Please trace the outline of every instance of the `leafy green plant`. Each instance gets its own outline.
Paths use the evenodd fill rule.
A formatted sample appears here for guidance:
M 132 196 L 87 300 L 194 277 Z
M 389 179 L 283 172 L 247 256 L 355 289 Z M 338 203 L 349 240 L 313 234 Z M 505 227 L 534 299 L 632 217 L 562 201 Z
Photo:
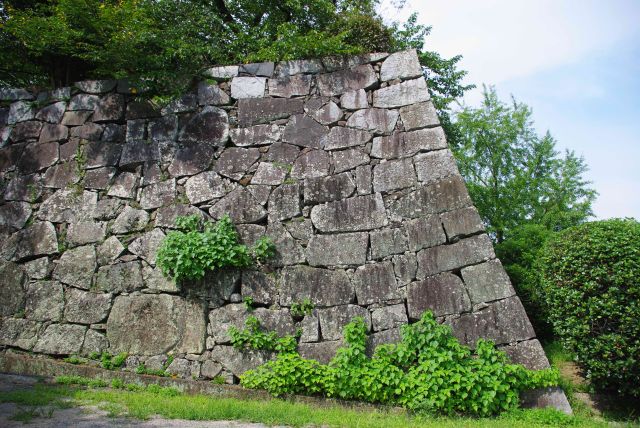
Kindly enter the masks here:
M 330 363 L 326 365 L 302 358 L 293 348 L 282 352 L 276 358 L 240 376 L 244 387 L 265 389 L 275 395 L 292 393 L 317 394 L 344 399 L 399 405 L 414 411 L 436 414 L 494 415 L 518 407 L 520 390 L 557 385 L 558 373 L 553 369 L 530 371 L 519 365 L 509 364 L 506 355 L 488 341 L 479 340 L 474 352 L 459 343 L 448 326 L 439 325 L 430 312 L 426 312 L 417 323 L 403 326 L 401 343 L 394 345 L 379 345 L 370 359 L 366 354 L 366 327 L 362 319 L 356 318 L 344 328 L 345 347 L 339 349 Z
M 276 249 L 275 244 L 266 236 L 262 236 L 257 240 L 252 249 L 253 256 L 258 262 L 262 263 L 275 255 Z
M 287 353 L 296 351 L 297 347 L 297 339 L 300 333 L 296 336 L 288 335 L 280 338 L 275 331 L 266 332 L 262 330 L 260 321 L 254 316 L 249 316 L 245 322 L 245 328 L 241 330 L 232 325 L 228 331 L 231 338 L 231 343 L 237 349 L 250 349 L 270 351 L 283 352 Z
M 601 390 L 616 390 L 621 394 L 640 397 L 640 357 L 640 297 L 640 223 L 631 219 L 612 219 L 588 223 L 560 232 L 550 239 L 542 251 L 539 266 L 544 294 L 550 320 L 556 334 L 567 350 L 574 354 L 577 362 L 583 369 L 594 387 Z
M 169 233 L 160 246 L 156 260 L 164 275 L 172 277 L 177 281 L 202 279 L 206 273 L 227 267 L 247 267 L 253 262 L 248 248 L 238 242 L 238 235 L 230 218 L 226 215 L 217 222 L 203 222 L 197 215 L 178 217 L 176 221 L 177 230 Z M 266 238 L 259 240 L 260 246 L 253 250 L 256 257 L 265 258 L 271 254 L 273 244 Z
M 254 310 L 254 301 L 252 297 L 250 296 L 246 296 L 244 297 L 243 298 L 243 302 L 247 311 L 250 312 Z
M 291 306 L 290 311 L 292 316 L 298 318 L 302 318 L 306 315 L 311 315 L 312 312 L 315 306 L 311 302 L 309 298 L 305 298 L 302 302 L 294 302 Z
M 116 355 L 112 355 L 106 352 L 103 352 L 100 357 L 101 365 L 104 368 L 108 370 L 114 370 L 123 366 L 129 354 L 125 352 L 120 353 Z
M 76 355 L 72 355 L 63 359 L 64 362 L 76 365 L 84 362 L 86 361 L 80 358 Z
M 167 373 L 167 369 L 171 364 L 175 358 L 173 356 L 169 356 L 165 362 L 160 369 L 153 369 L 147 368 L 145 364 L 142 363 L 137 366 L 135 370 L 136 373 L 139 374 L 156 375 L 154 376 L 166 377 L 170 375 Z
M 211 381 L 213 384 L 220 385 L 226 384 L 226 381 L 223 376 L 219 375 L 216 375 Z

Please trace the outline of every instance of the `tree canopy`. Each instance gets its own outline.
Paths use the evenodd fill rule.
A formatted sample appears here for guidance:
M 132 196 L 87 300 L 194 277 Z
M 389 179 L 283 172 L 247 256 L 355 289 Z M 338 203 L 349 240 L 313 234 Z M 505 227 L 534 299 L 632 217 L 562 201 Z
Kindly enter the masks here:
M 456 127 L 459 133 L 459 140 L 450 141 L 473 200 L 495 241 L 501 243 L 517 228 L 526 224 L 539 224 L 551 231 L 556 231 L 585 222 L 592 214 L 591 206 L 597 194 L 583 177 L 587 169 L 584 159 L 569 150 L 562 156 L 556 151 L 554 139 L 549 132 L 541 136 L 537 134 L 533 126 L 531 108 L 513 99 L 509 104 L 500 101 L 494 87 L 484 87 L 482 105 L 478 108 L 465 107 L 457 115 Z

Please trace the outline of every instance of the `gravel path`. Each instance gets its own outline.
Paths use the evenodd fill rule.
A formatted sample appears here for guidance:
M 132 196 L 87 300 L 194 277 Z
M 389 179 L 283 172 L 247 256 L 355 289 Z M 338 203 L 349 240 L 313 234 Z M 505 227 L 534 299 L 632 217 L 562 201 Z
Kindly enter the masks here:
M 0 427 L 28 427 L 65 428 L 69 427 L 82 428 L 136 427 L 145 428 L 175 427 L 196 428 L 266 428 L 264 424 L 244 423 L 232 421 L 204 421 L 170 420 L 157 417 L 144 421 L 120 417 L 114 418 L 108 416 L 108 412 L 92 406 L 85 406 L 62 409 L 55 407 L 30 407 L 20 406 L 13 403 L 0 403 Z M 0 391 L 4 392 L 22 390 L 32 390 L 38 382 L 37 378 L 5 374 L 0 374 Z M 27 423 L 13 420 L 16 415 L 30 411 L 34 417 Z

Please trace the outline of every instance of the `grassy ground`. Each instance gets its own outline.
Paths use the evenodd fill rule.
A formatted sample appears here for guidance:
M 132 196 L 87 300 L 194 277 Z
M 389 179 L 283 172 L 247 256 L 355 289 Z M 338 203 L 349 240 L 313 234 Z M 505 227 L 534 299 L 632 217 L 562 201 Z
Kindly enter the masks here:
M 168 419 L 206 420 L 232 420 L 298 427 L 305 426 L 366 427 L 508 427 L 569 426 L 592 427 L 608 426 L 606 422 L 582 416 L 574 417 L 567 416 L 553 410 L 519 410 L 494 418 L 475 419 L 458 417 L 438 418 L 413 416 L 397 410 L 389 411 L 382 410 L 374 411 L 351 410 L 340 406 L 320 408 L 305 404 L 276 399 L 261 401 L 216 398 L 202 395 L 188 396 L 167 388 L 142 387 L 135 385 L 114 385 L 118 388 L 106 388 L 95 384 L 91 387 L 72 385 L 37 385 L 31 391 L 0 392 L 0 402 L 13 402 L 26 407 L 22 415 L 28 419 L 38 416 L 37 406 L 51 407 L 86 404 L 98 406 L 108 411 L 113 416 L 127 416 L 144 419 L 157 414 Z M 80 383 L 89 384 L 89 380 L 61 378 L 62 383 Z

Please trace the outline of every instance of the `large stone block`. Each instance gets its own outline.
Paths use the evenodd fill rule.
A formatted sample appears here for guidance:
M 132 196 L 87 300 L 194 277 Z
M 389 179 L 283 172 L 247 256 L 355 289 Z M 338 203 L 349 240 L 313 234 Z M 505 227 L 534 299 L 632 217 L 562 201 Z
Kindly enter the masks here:
M 326 137 L 324 146 L 325 150 L 333 150 L 356 146 L 362 146 L 371 140 L 372 136 L 368 131 L 337 126 L 332 128 L 328 135 Z
M 156 355 L 172 351 L 178 353 L 193 353 L 197 354 L 203 352 L 206 334 L 206 328 L 205 309 L 202 303 L 164 294 L 154 295 L 139 295 L 117 296 L 107 320 L 107 336 L 113 352 L 127 352 L 140 355 Z
M 34 118 L 36 113 L 35 109 L 30 102 L 22 101 L 16 101 L 10 105 L 9 113 L 7 117 L 7 123 L 11 125 L 16 123 L 25 121 L 30 120 Z
M 61 125 L 46 123 L 42 128 L 38 142 L 41 143 L 45 143 L 55 141 L 62 141 L 68 139 L 68 129 L 65 125 Z
M 315 235 L 309 241 L 306 252 L 308 261 L 311 266 L 328 266 L 351 265 L 361 265 L 366 261 L 368 238 L 368 233 L 344 233 L 328 235 Z
M 215 346 L 211 351 L 211 358 L 219 363 L 227 370 L 237 376 L 239 376 L 248 370 L 255 369 L 269 360 L 271 356 L 270 354 L 263 351 L 249 350 L 239 350 L 231 346 Z
M 274 221 L 269 224 L 266 234 L 271 240 L 275 247 L 275 256 L 269 259 L 269 264 L 275 267 L 278 267 L 303 263 L 306 261 L 305 252 L 300 243 L 296 241 L 283 225 L 280 222 Z
M 73 85 L 82 91 L 92 94 L 100 94 L 112 91 L 116 87 L 117 81 L 113 80 L 88 80 L 84 81 L 75 82 Z
M 424 185 L 418 189 L 389 203 L 389 210 L 391 214 L 403 218 L 417 218 L 430 214 L 434 214 L 466 207 L 471 206 L 472 202 L 468 194 L 464 181 L 458 176 L 454 176 L 429 185 Z
M 26 145 L 18 162 L 17 167 L 21 174 L 24 175 L 30 174 L 46 168 L 56 163 L 59 157 L 59 144 L 56 142 L 47 142 L 45 143 L 31 143 Z
M 380 163 L 373 168 L 373 186 L 375 192 L 387 192 L 413 186 L 416 184 L 416 175 L 413 163 L 411 159 L 403 159 L 399 160 L 394 160 Z
M 317 307 L 323 307 L 348 304 L 352 302 L 354 297 L 354 292 L 353 287 L 346 273 L 342 270 L 333 270 L 309 267 L 307 266 L 291 266 L 283 268 L 282 275 L 282 286 L 280 296 L 280 304 L 284 306 L 291 306 L 292 303 L 299 303 L 304 301 L 304 299 L 310 299 L 311 303 Z
M 442 272 L 461 268 L 493 259 L 495 255 L 491 241 L 487 235 L 480 235 L 465 239 L 453 244 L 436 246 L 422 250 L 417 254 L 419 268 L 418 269 L 418 278 L 422 278 Z
M 158 143 L 147 142 L 146 140 L 133 140 L 131 141 L 127 141 L 122 148 L 122 154 L 119 162 L 120 166 L 126 166 L 128 165 L 146 162 L 157 161 L 161 159 L 160 146 Z
M 463 314 L 458 318 L 454 318 L 450 322 L 453 328 L 453 333 L 463 344 L 474 347 L 478 339 L 482 338 L 494 341 L 498 345 L 527 340 L 535 337 L 535 333 L 529 321 L 525 311 L 520 301 L 516 296 L 490 303 L 486 308 L 478 312 Z
M 338 349 L 343 346 L 343 341 L 324 341 L 319 343 L 300 343 L 298 346 L 298 350 L 301 356 L 306 359 L 311 359 L 319 362 L 323 364 L 328 364 L 333 358 L 335 356 Z
M 275 66 L 274 62 L 262 62 L 260 63 L 255 63 L 243 64 L 239 66 L 239 73 L 244 74 L 267 77 L 271 77 L 273 74 Z
M 424 280 L 412 283 L 408 285 L 407 300 L 409 317 L 413 319 L 419 319 L 425 311 L 429 310 L 437 317 L 468 312 L 471 310 L 471 302 L 461 279 L 457 276 L 453 274 L 445 272 L 435 276 L 429 277 Z
M 198 101 L 200 105 L 225 105 L 230 103 L 230 98 L 219 86 L 207 84 L 206 82 L 199 82 L 198 87 Z
M 355 318 L 358 317 L 362 318 L 367 328 L 367 332 L 371 330 L 371 319 L 369 311 L 362 307 L 355 305 L 347 305 L 345 306 L 339 306 L 323 309 L 318 309 L 317 312 L 319 319 L 321 332 L 323 340 L 341 340 L 343 336 L 343 328 Z
M 231 184 L 213 171 L 206 171 L 188 178 L 185 184 L 185 193 L 191 204 L 197 204 L 225 196 L 231 189 Z
M 504 351 L 512 362 L 516 364 L 521 364 L 531 370 L 541 370 L 551 367 L 545 353 L 543 347 L 537 339 L 532 339 L 508 345 L 500 348 L 500 350 Z
M 172 204 L 174 202 L 176 195 L 176 183 L 174 179 L 152 184 L 142 189 L 140 199 L 140 205 L 142 209 L 149 210 Z
M 23 228 L 30 217 L 32 212 L 30 204 L 23 202 L 6 202 L 0 206 L 0 226 L 6 226 L 12 229 L 19 229 Z
M 257 125 L 245 128 L 235 128 L 229 131 L 231 140 L 236 146 L 243 147 L 257 146 L 275 143 L 275 142 L 279 141 L 282 135 L 282 130 L 280 126 L 264 124 L 262 125 Z
M 362 305 L 367 305 L 397 299 L 401 297 L 398 291 L 392 263 L 388 261 L 372 264 L 367 264 L 358 268 L 353 275 L 353 282 L 358 303 Z
M 40 323 L 26 319 L 4 318 L 0 318 L 0 345 L 11 346 L 27 350 L 31 350 L 37 341 L 37 335 L 40 327 Z
M 290 176 L 295 179 L 314 178 L 329 175 L 330 167 L 330 156 L 325 150 L 311 150 L 304 152 L 294 161 Z
M 79 193 L 72 189 L 67 188 L 58 190 L 41 204 L 37 215 L 40 219 L 50 221 L 56 223 L 69 223 L 82 220 L 87 219 L 92 217 L 97 205 L 97 193 L 86 191 Z
M 201 112 L 193 116 L 182 129 L 178 137 L 179 141 L 186 142 L 209 144 L 216 146 L 223 147 L 228 139 L 229 131 L 229 120 L 226 111 L 216 107 L 210 106 L 205 106 Z
M 299 114 L 303 113 L 303 100 L 299 99 L 275 98 L 265 98 L 261 99 L 242 99 L 238 101 L 238 122 L 239 126 L 243 127 L 261 123 L 267 123 L 274 120 L 286 118 L 294 114 Z
M 66 297 L 66 303 L 64 311 L 64 319 L 68 322 L 80 324 L 96 324 L 105 321 L 111 308 L 112 296 L 110 293 L 96 293 L 84 291 L 73 288 L 68 288 L 65 293 Z
M 278 164 L 274 164 L 270 162 L 260 162 L 254 175 L 251 180 L 251 184 L 260 185 L 279 185 L 283 183 L 288 173 L 288 166 L 283 166 Z
M 70 324 L 53 324 L 48 326 L 44 332 L 39 336 L 33 350 L 35 352 L 58 355 L 63 355 L 78 354 L 82 347 L 87 327 L 85 326 Z
M 332 152 L 332 161 L 335 174 L 351 170 L 361 165 L 367 164 L 370 162 L 370 158 L 366 153 L 359 149 L 346 149 Z
M 64 304 L 63 288 L 60 283 L 53 281 L 40 281 L 31 283 L 26 287 L 25 302 L 25 318 L 37 321 L 60 321 L 62 317 L 62 313 Z
M 280 97 L 289 98 L 295 96 L 303 96 L 309 94 L 311 87 L 312 75 L 295 75 L 293 76 L 287 76 L 276 79 L 269 79 L 268 84 L 269 95 L 275 97 Z
M 414 159 L 419 182 L 430 183 L 448 177 L 458 175 L 459 173 L 456 162 L 452 154 L 449 150 L 439 150 L 430 152 L 417 154 Z
M 423 72 L 415 49 L 393 53 L 386 58 L 382 64 L 380 70 L 380 78 L 383 82 L 396 79 L 408 79 L 422 76 Z
M 287 143 L 293 144 L 298 146 L 318 149 L 322 149 L 325 143 L 325 139 L 329 132 L 328 128 L 322 125 L 306 115 L 299 114 L 291 117 L 284 130 L 282 140 Z
M 86 143 L 83 148 L 86 159 L 85 168 L 95 168 L 109 166 L 117 166 L 120 160 L 120 165 L 126 165 L 132 163 L 144 161 L 148 160 L 147 154 L 154 159 L 159 159 L 160 156 L 148 149 L 156 146 L 145 142 L 141 142 L 144 148 L 140 147 L 140 152 L 134 153 L 137 148 L 129 144 L 124 145 L 103 141 L 92 141 Z M 127 160 L 128 156 L 134 157 L 139 155 L 139 158 L 135 159 L 130 158 Z M 128 149 L 132 149 L 134 151 L 127 152 Z
M 210 208 L 209 213 L 214 219 L 219 219 L 228 214 L 235 223 L 253 223 L 258 222 L 267 216 L 267 212 L 255 199 L 248 191 L 243 188 L 236 188 L 217 202 Z
M 118 293 L 126 292 L 129 293 L 144 287 L 143 279 L 142 275 L 140 262 L 136 261 L 130 261 L 132 262 L 120 263 L 100 267 L 95 277 L 95 283 L 94 288 L 103 292 Z
M 120 94 L 110 94 L 100 98 L 95 107 L 94 113 L 92 117 L 92 121 L 96 122 L 113 121 L 117 121 L 123 118 L 125 105 L 124 96 Z
M 241 293 L 244 297 L 250 297 L 254 303 L 258 304 L 271 305 L 277 301 L 277 286 L 274 276 L 266 274 L 260 271 L 255 271 L 247 270 L 242 272 Z
M 499 260 L 495 259 L 487 262 L 472 266 L 467 267 L 461 270 L 462 276 L 466 285 L 473 304 L 485 302 L 489 302 L 513 296 L 516 294 L 512 286 L 509 278 Z
M 413 251 L 417 251 L 424 248 L 432 247 L 446 243 L 446 237 L 440 220 L 437 215 L 428 215 L 421 218 L 406 221 L 404 225 L 408 236 L 409 250 Z
M 321 98 L 312 98 L 305 106 L 305 111 L 312 116 L 315 120 L 324 125 L 336 124 L 342 117 L 343 113 L 339 106 L 331 100 L 325 104 Z
M 390 134 L 394 129 L 399 115 L 398 111 L 383 109 L 371 108 L 369 109 L 357 110 L 348 118 L 346 126 L 369 131 L 376 134 Z
M 68 226 L 66 238 L 67 242 L 74 246 L 84 245 L 103 241 L 106 236 L 106 230 L 107 224 L 106 222 L 84 221 L 72 223 Z
M 17 264 L 9 262 L 0 262 L 0 303 L 0 317 L 9 317 L 20 312 L 24 309 L 25 299 L 25 286 L 27 278 L 23 267 Z
M 135 209 L 127 205 L 126 205 L 123 210 L 118 216 L 111 227 L 111 232 L 117 234 L 125 234 L 143 230 L 146 226 L 149 220 L 149 215 L 146 211 Z
M 483 223 L 475 207 L 469 207 L 443 213 L 440 216 L 444 228 L 450 241 L 457 239 L 457 238 L 474 234 L 484 231 Z
M 96 252 L 97 262 L 99 266 L 103 266 L 112 263 L 124 252 L 125 248 L 117 237 L 111 236 L 96 248 Z
M 350 110 L 367 109 L 369 105 L 366 91 L 363 89 L 347 92 L 341 96 L 340 101 L 342 108 Z
M 291 76 L 299 74 L 314 74 L 322 72 L 324 69 L 322 62 L 317 59 L 310 59 L 308 60 L 291 60 L 278 62 L 276 65 L 274 74 L 276 77 Z
M 311 212 L 311 218 L 315 227 L 323 232 L 338 232 L 361 231 L 374 229 L 382 227 L 387 224 L 387 217 L 381 194 L 377 193 L 372 195 L 358 196 L 338 201 L 330 202 L 325 204 L 314 206 Z
M 426 102 L 420 103 L 400 108 L 400 115 L 406 131 L 427 127 L 437 126 L 440 124 L 436 108 L 430 100 Z
M 236 99 L 255 98 L 259 98 L 264 96 L 265 92 L 266 81 L 267 79 L 263 77 L 244 76 L 240 77 L 234 77 L 231 82 L 231 96 Z
M 393 228 L 389 229 L 384 229 L 370 232 L 371 259 L 380 259 L 390 255 L 403 253 L 408 250 L 407 237 L 404 228 Z
M 14 143 L 20 142 L 25 140 L 29 140 L 38 139 L 43 126 L 42 122 L 29 120 L 31 121 L 20 122 L 16 124 L 13 128 L 5 127 L 6 132 L 10 132 L 9 140 Z
M 256 148 L 242 148 L 230 147 L 225 150 L 214 164 L 213 170 L 224 176 L 231 178 L 235 180 L 240 180 L 249 170 L 252 165 L 257 162 L 260 157 L 260 151 Z
M 129 251 L 145 261 L 152 266 L 155 266 L 157 253 L 162 244 L 162 243 L 166 236 L 162 230 L 158 228 L 155 228 L 150 231 L 140 236 L 130 243 L 128 247 Z
M 306 179 L 304 185 L 304 199 L 306 204 L 310 204 L 323 203 L 346 198 L 352 195 L 355 189 L 355 184 L 352 179 L 350 174 L 345 173 L 324 177 Z
M 9 181 L 5 189 L 4 198 L 7 201 L 15 200 L 18 201 L 34 202 L 42 195 L 42 186 L 39 175 L 34 174 L 30 175 L 16 177 Z
M 378 332 L 372 334 L 367 337 L 366 351 L 365 351 L 368 356 L 372 356 L 379 345 L 390 344 L 396 344 L 402 341 L 401 332 L 400 327 L 396 327 L 391 329 Z
M 175 114 L 171 114 L 149 121 L 147 128 L 148 130 L 148 136 L 151 140 L 151 142 L 174 141 L 176 140 L 178 129 L 178 118 Z M 197 142 L 192 144 L 198 144 Z
M 398 84 L 379 89 L 373 93 L 373 106 L 377 108 L 392 108 L 405 106 L 426 101 L 430 99 L 425 79 L 421 77 L 413 80 L 409 80 Z
M 268 209 L 269 215 L 280 221 L 289 219 L 300 215 L 302 206 L 300 195 L 301 191 L 299 184 L 283 184 L 273 190 L 269 198 Z
M 411 253 L 407 254 L 393 256 L 392 260 L 394 265 L 394 270 L 399 286 L 403 286 L 414 280 L 416 278 L 417 268 L 417 259 L 415 254 Z
M 295 334 L 296 328 L 295 324 L 288 310 L 284 309 L 278 310 L 259 308 L 249 312 L 243 304 L 230 304 L 209 312 L 209 326 L 208 328 L 209 336 L 213 337 L 216 344 L 227 344 L 231 342 L 231 337 L 228 330 L 232 327 L 239 329 L 245 328 L 245 323 L 249 316 L 253 316 L 260 321 L 261 328 L 265 331 L 274 331 L 280 336 Z
M 408 323 L 408 319 L 406 309 L 404 303 L 394 305 L 381 307 L 373 310 L 372 313 L 372 320 L 373 330 L 377 332 L 394 328 L 398 328 Z
M 19 261 L 23 259 L 37 256 L 54 254 L 58 252 L 58 245 L 56 232 L 53 224 L 46 222 L 38 222 L 16 233 L 17 239 L 17 247 L 13 259 Z
M 322 74 L 318 76 L 317 83 L 321 96 L 331 96 L 340 95 L 344 93 L 357 90 L 370 88 L 376 84 L 377 80 L 375 72 L 371 65 L 365 64 L 350 69 L 337 71 L 332 73 Z
M 82 246 L 65 251 L 59 260 L 53 274 L 54 278 L 66 284 L 83 289 L 87 289 L 91 288 L 93 275 L 97 265 L 96 249 L 92 246 Z

